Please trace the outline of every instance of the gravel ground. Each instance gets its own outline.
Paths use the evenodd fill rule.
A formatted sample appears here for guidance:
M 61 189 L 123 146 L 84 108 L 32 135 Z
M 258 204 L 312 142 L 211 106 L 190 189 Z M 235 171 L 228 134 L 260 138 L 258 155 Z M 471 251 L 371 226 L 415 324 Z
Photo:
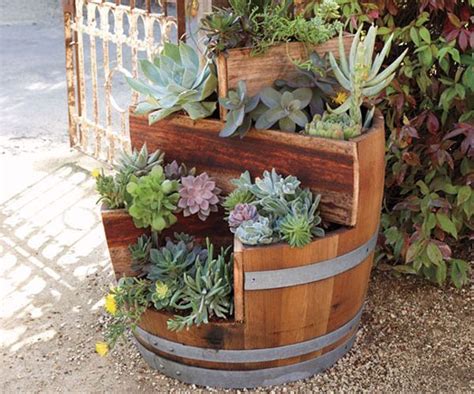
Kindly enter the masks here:
M 102 310 L 103 296 L 113 278 L 91 180 L 83 157 L 64 149 L 27 156 L 3 154 L 0 158 L 0 167 L 16 170 L 1 173 L 1 183 L 10 185 L 10 193 L 0 190 L 0 257 L 0 347 L 0 381 L 3 392 L 107 392 L 198 391 L 195 387 L 185 385 L 150 370 L 142 360 L 131 342 L 119 345 L 109 358 L 100 358 L 94 351 L 94 343 L 101 338 L 101 331 L 107 318 Z M 415 278 L 397 278 L 386 272 L 374 271 L 360 330 L 353 350 L 327 372 L 308 380 L 274 388 L 277 392 L 316 391 L 348 391 L 361 390 L 385 392 L 418 391 L 468 392 L 473 390 L 473 342 L 472 287 L 461 290 L 437 288 Z

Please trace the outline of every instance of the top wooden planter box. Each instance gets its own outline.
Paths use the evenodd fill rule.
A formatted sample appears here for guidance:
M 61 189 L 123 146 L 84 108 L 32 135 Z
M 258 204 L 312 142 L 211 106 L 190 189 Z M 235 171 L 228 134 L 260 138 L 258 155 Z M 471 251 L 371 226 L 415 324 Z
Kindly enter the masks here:
M 278 79 L 288 79 L 296 76 L 298 72 L 294 62 L 307 60 L 311 51 L 317 52 L 320 56 L 324 56 L 327 52 L 332 52 L 336 58 L 339 57 L 338 44 L 338 38 L 336 37 L 324 43 L 311 48 L 302 43 L 296 42 L 285 43 L 272 46 L 265 53 L 255 56 L 251 56 L 252 48 L 237 48 L 228 50 L 226 54 L 220 54 L 217 60 L 218 90 L 219 97 L 226 97 L 229 90 L 235 89 L 240 80 L 246 81 L 249 96 L 250 95 L 255 95 L 263 88 L 270 86 Z M 346 55 L 349 52 L 353 36 L 348 34 L 344 36 L 344 43 Z M 220 110 L 221 119 L 225 119 L 226 110 L 222 108 Z

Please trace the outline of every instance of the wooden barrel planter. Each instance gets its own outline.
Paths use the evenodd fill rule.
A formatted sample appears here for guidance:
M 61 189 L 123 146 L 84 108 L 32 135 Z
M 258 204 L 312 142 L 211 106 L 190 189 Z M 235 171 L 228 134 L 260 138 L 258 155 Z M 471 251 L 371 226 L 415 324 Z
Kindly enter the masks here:
M 262 89 L 268 86 L 272 86 L 274 82 L 279 79 L 290 79 L 299 74 L 295 66 L 295 62 L 305 62 L 309 57 L 310 52 L 315 50 L 321 57 L 329 52 L 333 52 L 336 57 L 339 57 L 338 46 L 338 37 L 331 39 L 324 43 L 311 47 L 299 42 L 292 42 L 273 45 L 262 54 L 252 55 L 252 48 L 236 48 L 227 50 L 226 53 L 220 54 L 217 59 L 218 93 L 219 97 L 226 97 L 229 90 L 235 89 L 239 81 L 246 81 L 247 90 L 249 95 L 255 95 Z M 344 34 L 344 45 L 346 54 L 348 54 L 352 43 L 353 35 L 349 34 Z M 221 106 L 220 111 L 221 119 L 225 119 L 226 110 Z
M 293 249 L 284 243 L 250 248 L 234 240 L 234 320 L 216 321 L 176 333 L 168 330 L 165 324 L 170 314 L 150 309 L 145 313 L 135 333 L 138 348 L 149 365 L 168 375 L 189 383 L 213 387 L 239 388 L 276 385 L 309 377 L 331 366 L 347 352 L 354 343 L 367 289 L 377 236 L 384 181 L 384 132 L 383 117 L 377 112 L 372 130 L 350 141 L 337 141 L 271 131 L 251 131 L 244 140 L 220 139 L 217 134 L 223 123 L 213 120 L 193 122 L 179 116 L 172 117 L 149 127 L 146 118 L 130 116 L 132 146 L 139 147 L 146 141 L 150 149 L 162 148 L 168 155 L 215 176 L 228 192 L 231 188 L 229 180 L 248 168 L 254 176 L 273 167 L 279 172 L 298 176 L 303 185 L 323 194 L 322 215 L 326 220 L 345 225 L 302 248 Z

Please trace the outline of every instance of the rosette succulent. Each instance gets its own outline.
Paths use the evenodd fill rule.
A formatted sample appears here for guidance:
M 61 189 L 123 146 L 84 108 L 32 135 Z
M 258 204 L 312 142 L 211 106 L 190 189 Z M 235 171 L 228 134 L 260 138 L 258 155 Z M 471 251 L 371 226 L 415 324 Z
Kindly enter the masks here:
M 182 178 L 181 181 L 182 186 L 179 191 L 179 197 L 178 207 L 182 209 L 185 217 L 195 214 L 203 221 L 207 219 L 211 212 L 217 212 L 220 200 L 219 196 L 221 191 L 216 185 L 215 181 L 209 177 L 207 173 L 202 173 L 197 176 L 190 175 Z
M 361 126 L 354 121 L 347 113 L 338 114 L 325 112 L 323 115 L 315 115 L 312 121 L 306 125 L 305 134 L 313 136 L 334 139 L 348 139 L 359 135 L 361 131 Z
M 174 160 L 174 161 L 170 163 L 165 165 L 164 169 L 165 175 L 167 179 L 175 180 L 179 180 L 183 177 L 190 175 L 195 175 L 196 171 L 194 167 L 190 169 L 187 168 L 187 167 L 184 163 L 178 164 L 176 160 Z
M 280 130 L 290 132 L 296 131 L 296 126 L 304 128 L 308 121 L 307 115 L 303 110 L 310 104 L 312 97 L 312 91 L 308 88 L 301 88 L 297 89 L 292 92 L 286 91 L 281 93 L 270 87 L 263 90 L 260 94 L 260 100 L 269 108 L 258 117 L 255 126 L 258 129 L 269 129 L 278 122 Z
M 230 90 L 227 98 L 219 98 L 219 104 L 228 110 L 226 117 L 226 123 L 219 135 L 222 137 L 230 137 L 238 134 L 242 139 L 250 129 L 252 122 L 252 118 L 250 114 L 257 106 L 259 102 L 259 95 L 251 97 L 247 96 L 247 90 L 245 81 L 239 81 L 236 91 Z
M 179 199 L 178 189 L 180 184 L 176 181 L 165 179 L 164 171 L 161 166 L 155 166 L 148 175 L 139 178 L 133 175 L 127 186 L 127 191 L 131 196 L 132 201 L 128 210 L 138 228 L 145 228 L 150 226 L 154 231 L 161 231 L 175 223 L 177 219 L 173 212 L 177 209 L 177 203 Z
M 274 234 L 271 222 L 267 217 L 259 216 L 255 221 L 251 220 L 241 223 L 239 227 L 236 229 L 235 233 L 241 242 L 248 245 L 255 245 L 270 244 L 279 240 Z
M 228 219 L 229 227 L 232 233 L 235 233 L 237 229 L 243 222 L 250 221 L 254 221 L 258 218 L 258 214 L 257 209 L 254 205 L 246 204 L 237 204 L 235 208 L 231 212 Z
M 222 204 L 228 214 L 238 205 L 241 204 L 249 204 L 255 200 L 255 196 L 248 190 L 237 188 L 230 193 L 224 200 Z
M 201 68 L 199 56 L 193 48 L 181 41 L 178 45 L 165 42 L 162 52 L 151 62 L 145 59 L 140 61 L 140 66 L 143 73 L 149 80 L 150 84 L 129 77 L 125 77 L 132 89 L 146 96 L 146 100 L 138 105 L 135 112 L 139 114 L 148 114 L 149 123 L 151 124 L 176 112 L 183 110 L 193 119 L 198 119 L 208 117 L 215 111 L 217 102 L 211 101 L 205 101 L 216 91 L 217 79 L 211 65 L 208 61 Z
M 158 150 L 149 155 L 148 152 L 147 147 L 145 143 L 140 150 L 133 149 L 131 154 L 123 150 L 118 158 L 118 162 L 116 169 L 120 172 L 124 173 L 126 172 L 131 173 L 138 177 L 148 174 L 152 169 L 154 167 L 162 164 L 165 154 Z

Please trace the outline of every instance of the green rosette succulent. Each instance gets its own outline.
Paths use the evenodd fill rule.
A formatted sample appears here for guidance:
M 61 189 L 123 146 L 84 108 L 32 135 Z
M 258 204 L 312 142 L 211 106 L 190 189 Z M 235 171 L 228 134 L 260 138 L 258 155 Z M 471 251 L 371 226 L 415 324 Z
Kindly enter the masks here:
M 155 166 L 148 175 L 141 177 L 132 176 L 131 180 L 127 186 L 127 192 L 130 194 L 132 201 L 128 211 L 133 218 L 135 225 L 139 228 L 146 228 L 151 226 L 152 229 L 159 232 L 167 228 L 176 223 L 177 219 L 173 213 L 177 208 L 177 203 L 179 199 L 179 182 L 166 179 L 162 166 Z
M 304 133 L 308 135 L 333 139 L 348 139 L 360 135 L 361 131 L 361 126 L 354 121 L 347 113 L 338 114 L 325 112 L 323 115 L 316 115 L 311 122 L 307 124 Z
M 212 65 L 207 61 L 201 68 L 200 58 L 194 49 L 181 41 L 178 45 L 165 42 L 163 51 L 152 62 L 146 59 L 140 61 L 140 67 L 143 73 L 149 79 L 150 84 L 126 76 L 127 83 L 136 91 L 146 96 L 146 100 L 137 105 L 135 113 L 140 114 L 148 114 L 149 123 L 152 124 L 176 112 L 183 110 L 193 119 L 198 119 L 209 117 L 215 111 L 217 103 L 213 101 L 205 101 L 216 91 L 217 81 Z
M 297 125 L 303 129 L 308 122 L 307 114 L 303 111 L 309 104 L 312 98 L 312 91 L 308 88 L 301 88 L 297 89 L 292 92 L 286 91 L 281 93 L 273 88 L 269 87 L 263 90 L 260 94 L 260 99 L 268 108 L 258 118 L 255 125 L 256 129 L 268 129 L 277 123 L 279 127 L 282 131 L 295 132 Z

